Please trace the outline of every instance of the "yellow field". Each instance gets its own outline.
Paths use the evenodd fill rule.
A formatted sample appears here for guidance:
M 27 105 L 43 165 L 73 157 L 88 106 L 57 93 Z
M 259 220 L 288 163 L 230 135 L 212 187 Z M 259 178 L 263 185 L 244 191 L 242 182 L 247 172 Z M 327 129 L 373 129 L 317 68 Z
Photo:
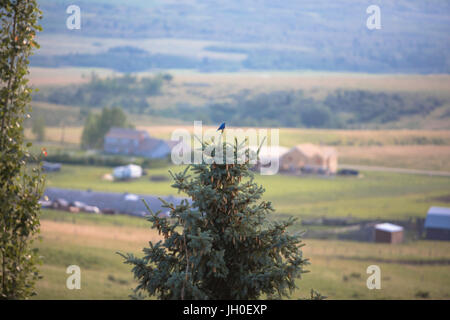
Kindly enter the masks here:
M 334 145 L 338 150 L 340 162 L 348 164 L 358 164 L 416 169 L 450 171 L 450 131 L 399 130 L 330 130 L 281 128 L 280 133 L 280 145 L 288 147 L 303 143 Z M 192 126 L 143 126 L 139 129 L 147 130 L 150 135 L 170 140 L 171 133 L 176 129 L 181 128 L 192 132 Z M 214 128 L 210 126 L 203 126 L 204 130 Z
M 429 170 L 444 171 L 450 172 L 450 146 L 417 145 L 409 146 L 395 146 L 387 145 L 385 146 L 367 146 L 349 147 L 345 146 L 337 148 L 339 155 L 339 159 L 341 163 L 351 164 L 388 166 L 395 168 L 405 168 Z
M 319 96 L 332 90 L 339 89 L 356 89 L 376 91 L 393 91 L 447 93 L 450 86 L 450 75 L 431 75 L 427 76 L 419 75 L 378 75 L 355 73 L 309 72 L 242 72 L 237 74 L 231 73 L 204 74 L 200 73 L 175 73 L 174 82 L 177 88 L 186 83 L 201 84 L 206 84 L 210 87 L 202 87 L 195 89 L 191 89 L 193 92 L 198 91 L 207 96 L 214 90 L 219 97 L 221 93 L 234 93 L 246 89 L 251 90 L 255 93 L 267 92 L 281 90 L 304 90 L 309 92 L 315 96 Z
M 207 85 L 217 90 L 232 89 L 254 89 L 259 88 L 265 91 L 292 89 L 315 90 L 323 89 L 332 90 L 339 88 L 373 90 L 378 91 L 441 92 L 447 92 L 450 85 L 450 75 L 398 75 L 331 72 L 314 72 L 300 71 L 284 72 L 274 71 L 227 73 L 202 73 L 185 70 L 167 70 L 174 75 L 173 83 L 177 85 L 190 84 L 194 87 L 200 84 L 203 92 Z M 30 80 L 37 85 L 41 83 L 50 84 L 59 84 L 62 78 L 76 82 L 83 81 L 83 75 L 89 75 L 92 70 L 103 76 L 120 73 L 98 68 L 49 68 L 31 67 Z M 154 74 L 150 72 L 137 73 L 142 76 Z
M 282 128 L 280 131 L 280 145 L 291 146 L 304 142 L 319 143 L 327 145 L 357 146 L 388 145 L 450 145 L 450 130 L 337 130 L 315 129 Z
M 104 77 L 115 74 L 110 70 L 98 68 L 51 68 L 31 67 L 30 70 L 29 80 L 31 85 L 38 88 L 41 86 L 52 85 L 61 85 L 78 84 L 88 82 L 91 72 L 94 72 L 98 75 Z
M 450 146 L 450 131 L 439 130 L 332 130 L 312 129 L 280 128 L 280 145 L 290 147 L 302 143 L 312 143 L 339 146 L 357 147 L 358 146 L 386 146 L 419 145 Z M 56 142 L 60 142 L 64 132 L 64 141 L 71 143 L 80 143 L 83 127 L 46 127 L 46 136 L 48 141 Z M 177 129 L 184 129 L 193 132 L 193 124 L 141 126 L 135 127 L 140 130 L 146 130 L 151 136 L 164 139 L 170 139 L 172 132 Z M 25 129 L 25 136 L 30 139 L 34 138 L 30 129 Z M 211 126 L 203 126 L 203 130 L 214 129 L 217 127 Z M 245 130 L 249 128 L 241 128 Z

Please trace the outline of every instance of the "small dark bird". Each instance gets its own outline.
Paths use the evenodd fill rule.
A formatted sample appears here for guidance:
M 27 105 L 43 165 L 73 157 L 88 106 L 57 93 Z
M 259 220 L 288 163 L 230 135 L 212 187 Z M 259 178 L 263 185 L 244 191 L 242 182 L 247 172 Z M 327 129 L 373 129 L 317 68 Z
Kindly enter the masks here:
M 223 134 L 223 132 L 225 129 L 225 122 L 221 124 L 217 130 L 217 131 L 221 131 Z

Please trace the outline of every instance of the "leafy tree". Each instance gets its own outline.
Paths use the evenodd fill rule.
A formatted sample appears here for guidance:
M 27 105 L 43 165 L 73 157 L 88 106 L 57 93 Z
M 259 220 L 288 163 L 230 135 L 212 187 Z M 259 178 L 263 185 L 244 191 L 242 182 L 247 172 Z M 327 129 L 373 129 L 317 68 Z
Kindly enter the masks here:
M 32 126 L 32 131 L 35 136 L 37 140 L 37 141 L 41 142 L 45 140 L 45 120 L 43 116 L 39 116 L 33 121 Z
M 109 130 L 113 127 L 132 127 L 127 121 L 126 115 L 121 108 L 117 107 L 110 108 L 103 108 L 101 113 L 97 114 L 89 113 L 86 120 L 82 135 L 82 148 L 103 148 L 103 143 L 104 137 Z
M 173 187 L 186 194 L 191 198 L 176 206 L 161 200 L 164 208 L 170 209 L 170 219 L 159 217 L 159 212 L 152 214 L 148 219 L 164 238 L 156 243 L 149 242 L 150 247 L 143 249 L 145 255 L 142 259 L 130 254 L 121 254 L 127 264 L 133 265 L 132 271 L 139 282 L 133 297 L 155 296 L 160 299 L 236 299 L 279 298 L 286 297 L 296 288 L 295 279 L 300 277 L 308 260 L 302 257 L 300 234 L 287 234 L 286 229 L 294 223 L 295 219 L 279 222 L 270 222 L 266 217 L 273 209 L 270 202 L 260 201 L 264 188 L 255 183 L 248 159 L 250 153 L 235 141 L 234 145 L 223 143 L 223 150 L 228 150 L 234 157 L 231 164 L 203 163 L 189 166 L 181 173 L 171 174 L 174 180 Z M 203 152 L 211 145 L 204 143 Z
M 40 207 L 38 201 L 42 194 L 43 180 L 40 174 L 40 169 L 27 170 L 26 163 L 31 157 L 27 149 L 31 144 L 24 145 L 23 120 L 31 110 L 29 106 L 31 90 L 27 83 L 29 57 L 38 45 L 34 40 L 36 32 L 42 30 L 37 21 L 42 17 L 35 0 L 2 0 L 0 7 L 0 79 L 1 84 L 0 93 L 0 198 L 0 298 L 7 299 L 21 299 L 30 297 L 34 292 L 34 284 L 39 277 L 36 265 L 38 261 L 37 250 L 32 248 L 32 243 L 39 230 L 39 221 Z

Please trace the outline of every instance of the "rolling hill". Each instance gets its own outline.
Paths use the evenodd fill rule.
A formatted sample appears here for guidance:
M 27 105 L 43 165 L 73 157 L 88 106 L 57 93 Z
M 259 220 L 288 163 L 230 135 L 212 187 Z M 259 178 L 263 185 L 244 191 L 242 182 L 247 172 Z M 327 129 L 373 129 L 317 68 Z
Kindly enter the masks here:
M 369 31 L 365 24 L 368 17 L 366 10 L 372 1 L 349 0 L 334 2 L 323 0 L 298 1 L 294 0 L 276 1 L 238 0 L 134 1 L 123 2 L 98 0 L 77 2 L 81 9 L 81 30 L 70 30 L 66 29 L 66 9 L 72 2 L 64 0 L 55 1 L 41 0 L 41 7 L 45 15 L 42 21 L 44 31 L 39 37 L 42 47 L 40 53 L 33 57 L 33 65 L 49 67 L 64 66 L 105 67 L 124 72 L 134 72 L 157 68 L 172 69 L 194 69 L 204 71 L 273 70 L 316 70 L 382 73 L 448 73 L 450 69 L 450 37 L 448 32 L 450 24 L 450 3 L 446 1 L 406 1 L 384 2 L 380 4 L 382 29 Z

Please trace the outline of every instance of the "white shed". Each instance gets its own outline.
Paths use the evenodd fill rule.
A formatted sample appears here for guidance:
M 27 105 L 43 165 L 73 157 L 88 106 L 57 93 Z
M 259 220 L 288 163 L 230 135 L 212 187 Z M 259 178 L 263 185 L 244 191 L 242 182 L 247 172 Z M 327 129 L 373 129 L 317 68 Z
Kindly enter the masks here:
M 403 240 L 403 236 L 404 228 L 401 226 L 389 223 L 383 223 L 375 225 L 375 242 L 392 243 L 401 243 Z

